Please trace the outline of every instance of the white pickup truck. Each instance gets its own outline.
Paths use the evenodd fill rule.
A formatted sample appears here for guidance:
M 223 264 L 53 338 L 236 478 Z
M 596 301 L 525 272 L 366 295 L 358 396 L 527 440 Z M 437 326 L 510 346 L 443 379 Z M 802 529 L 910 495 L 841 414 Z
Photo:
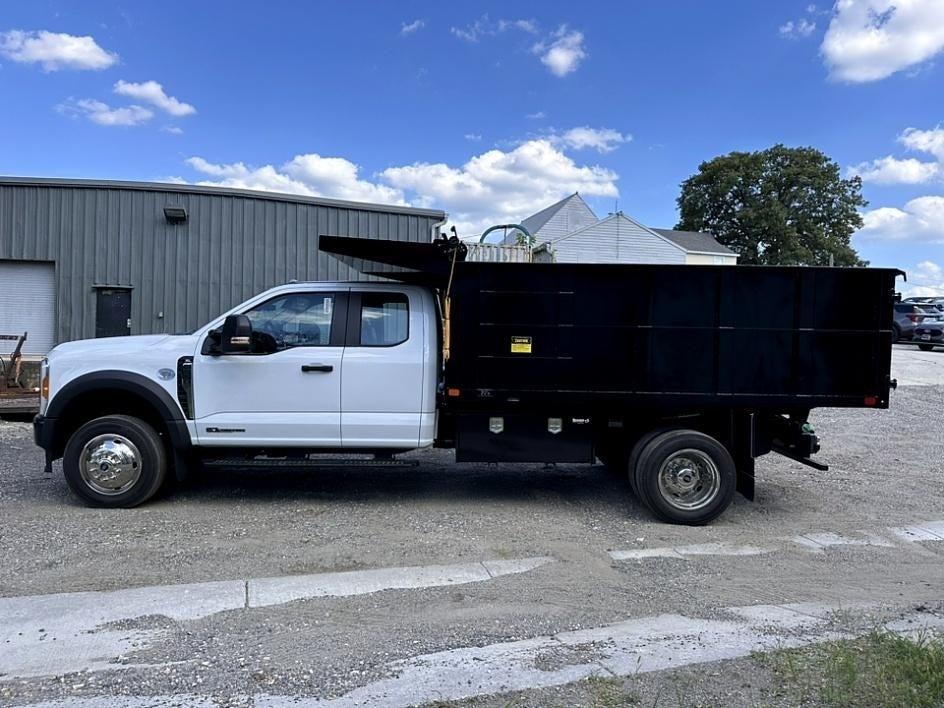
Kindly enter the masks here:
M 456 462 L 602 463 L 624 475 L 639 498 L 659 518 L 676 523 L 705 524 L 724 511 L 736 490 L 753 499 L 755 459 L 773 451 L 823 471 L 827 467 L 810 459 L 820 446 L 807 417 L 818 406 L 888 408 L 895 269 L 464 263 L 465 247 L 455 239 L 419 244 L 321 236 L 321 246 L 370 276 L 385 275 L 387 282 L 291 283 L 259 294 L 188 335 L 135 336 L 65 343 L 52 350 L 42 368 L 41 410 L 34 422 L 35 441 L 45 450 L 47 469 L 60 457 L 69 486 L 90 505 L 130 507 L 149 499 L 172 473 L 181 479 L 194 464 L 261 467 L 391 463 L 394 454 L 434 446 L 455 450 Z M 373 454 L 372 460 L 349 461 L 353 452 Z

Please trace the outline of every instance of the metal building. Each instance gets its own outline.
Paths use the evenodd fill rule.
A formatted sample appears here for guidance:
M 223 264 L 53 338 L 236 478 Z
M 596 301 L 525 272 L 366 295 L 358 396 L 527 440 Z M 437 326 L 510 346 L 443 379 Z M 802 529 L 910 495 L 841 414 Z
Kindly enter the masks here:
M 43 354 L 59 342 L 99 336 L 189 331 L 259 291 L 292 280 L 353 280 L 363 277 L 318 249 L 320 235 L 336 235 L 426 242 L 437 236 L 445 215 L 443 211 L 361 203 L 261 192 L 174 184 L 0 177 L 0 335 L 29 332 L 24 353 Z

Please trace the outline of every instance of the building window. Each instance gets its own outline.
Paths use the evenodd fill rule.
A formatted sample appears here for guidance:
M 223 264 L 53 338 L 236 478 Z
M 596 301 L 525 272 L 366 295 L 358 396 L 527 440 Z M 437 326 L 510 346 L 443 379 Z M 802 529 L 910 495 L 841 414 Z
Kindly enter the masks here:
M 301 346 L 327 346 L 331 340 L 331 326 L 335 295 L 322 293 L 292 293 L 268 300 L 245 313 L 252 323 L 253 331 L 266 333 L 274 337 L 279 349 Z
M 365 292 L 361 294 L 360 346 L 394 346 L 408 340 L 409 314 L 407 295 L 400 293 L 371 293 Z

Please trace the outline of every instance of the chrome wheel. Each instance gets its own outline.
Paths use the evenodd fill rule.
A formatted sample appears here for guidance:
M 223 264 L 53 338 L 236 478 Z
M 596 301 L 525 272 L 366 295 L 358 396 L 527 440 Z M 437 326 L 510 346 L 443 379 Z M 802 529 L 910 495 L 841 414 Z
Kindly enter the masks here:
M 92 490 L 103 495 L 118 495 L 133 487 L 139 480 L 142 470 L 142 455 L 132 441 L 122 435 L 108 434 L 95 436 L 84 445 L 79 458 L 79 469 L 82 480 Z
M 679 510 L 692 511 L 702 509 L 713 501 L 721 489 L 721 476 L 717 466 L 707 453 L 694 449 L 683 449 L 672 454 L 661 465 L 658 475 L 658 485 L 660 493 L 667 503 Z

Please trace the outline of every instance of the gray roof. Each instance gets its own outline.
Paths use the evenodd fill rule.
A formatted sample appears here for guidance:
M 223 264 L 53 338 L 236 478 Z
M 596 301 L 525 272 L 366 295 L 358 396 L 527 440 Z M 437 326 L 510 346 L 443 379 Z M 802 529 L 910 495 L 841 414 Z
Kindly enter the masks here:
M 520 222 L 529 232 L 533 236 L 558 212 L 571 200 L 575 198 L 580 199 L 579 194 L 575 193 L 564 198 L 558 202 L 528 217 Z
M 101 180 L 0 176 L 0 184 L 15 186 L 29 186 L 75 188 L 137 190 L 242 197 L 290 202 L 365 211 L 378 211 L 389 213 L 433 217 L 445 221 L 446 213 L 440 210 L 411 207 L 403 205 L 384 205 L 276 192 L 176 183 Z
M 652 230 L 671 241 L 688 252 L 705 253 L 724 255 L 738 255 L 734 251 L 719 243 L 714 236 L 708 233 L 654 228 Z

